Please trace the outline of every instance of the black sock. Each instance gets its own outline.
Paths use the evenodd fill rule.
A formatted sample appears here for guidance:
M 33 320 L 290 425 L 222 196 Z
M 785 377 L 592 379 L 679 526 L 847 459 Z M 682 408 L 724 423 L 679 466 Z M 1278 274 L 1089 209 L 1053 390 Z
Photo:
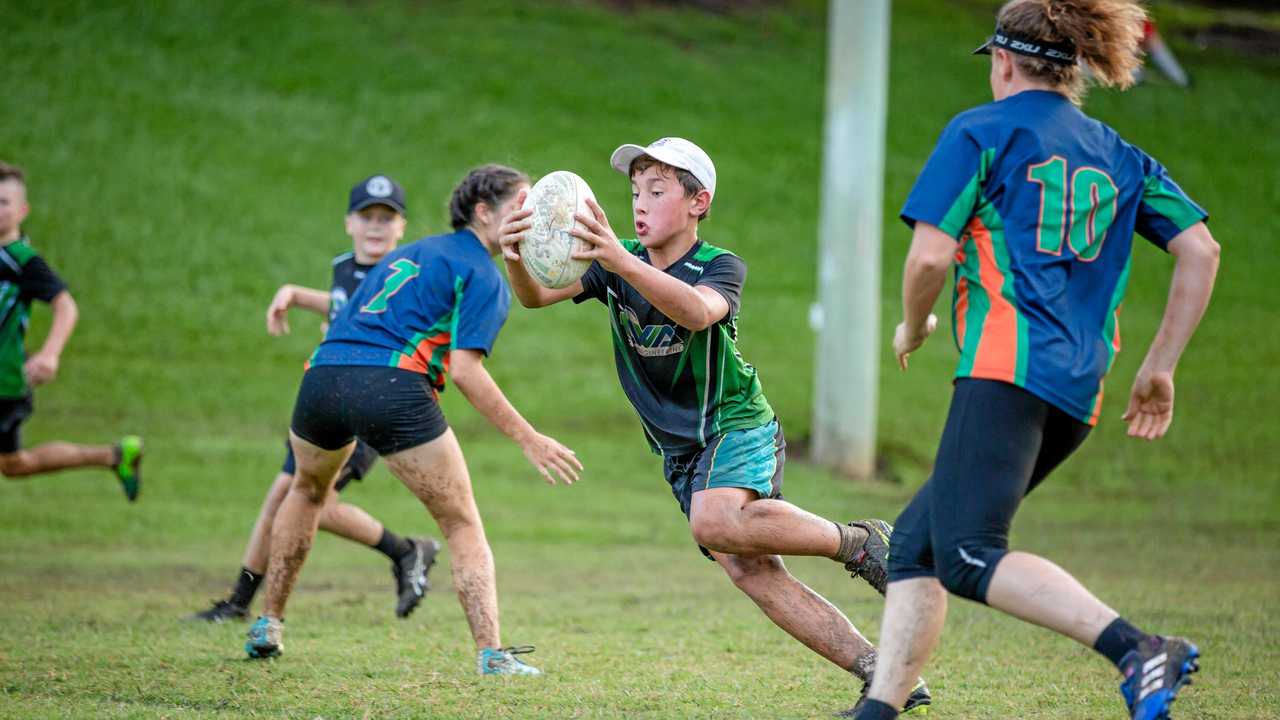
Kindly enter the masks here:
M 1095 642 L 1093 647 L 1119 668 L 1122 660 L 1127 653 L 1137 648 L 1139 644 L 1147 635 L 1121 617 L 1118 617 L 1104 629 Z
M 891 706 L 880 701 L 868 698 L 864 703 L 856 716 L 857 720 L 895 720 L 898 716 L 898 711 Z
M 398 560 L 413 551 L 413 545 L 405 538 L 397 535 L 384 527 L 382 535 L 377 544 L 373 547 L 393 561 Z
M 229 601 L 235 604 L 246 608 L 250 605 L 255 594 L 262 581 L 264 576 L 242 567 L 236 582 Z

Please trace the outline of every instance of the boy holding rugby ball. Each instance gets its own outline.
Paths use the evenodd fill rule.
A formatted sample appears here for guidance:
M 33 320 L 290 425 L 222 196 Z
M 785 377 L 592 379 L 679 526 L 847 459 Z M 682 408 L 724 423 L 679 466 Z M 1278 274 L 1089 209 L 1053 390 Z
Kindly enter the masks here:
M 780 555 L 821 556 L 836 560 L 883 592 L 890 526 L 878 519 L 842 524 L 819 517 L 781 499 L 785 444 L 781 426 L 764 395 L 755 369 L 738 353 L 736 324 L 747 265 L 739 256 L 699 239 L 698 224 L 707 217 L 716 189 L 715 167 L 703 149 L 683 138 L 667 137 L 646 146 L 624 145 L 613 152 L 610 165 L 631 178 L 635 239 L 618 240 L 598 203 L 587 200 L 593 216 L 580 215 L 573 234 L 591 247 L 573 257 L 594 261 L 585 274 L 570 286 L 553 290 L 535 283 L 520 263 L 518 247 L 529 227 L 530 210 L 517 211 L 506 217 L 499 237 L 512 286 L 523 306 L 538 309 L 570 298 L 577 304 L 594 298 L 608 307 L 618 375 L 624 391 L 637 411 L 651 448 L 663 457 L 664 474 L 699 546 L 776 624 L 812 650 L 866 681 L 875 667 L 875 649 L 838 609 L 788 573 Z M 911 710 L 929 705 L 929 692 L 920 682 L 905 708 Z

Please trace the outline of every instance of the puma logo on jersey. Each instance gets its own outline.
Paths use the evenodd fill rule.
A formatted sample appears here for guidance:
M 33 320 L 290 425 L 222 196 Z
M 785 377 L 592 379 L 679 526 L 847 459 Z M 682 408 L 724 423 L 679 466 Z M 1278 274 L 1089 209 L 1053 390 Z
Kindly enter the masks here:
M 637 354 L 646 357 L 658 357 L 681 354 L 686 346 L 679 336 L 676 328 L 670 325 L 641 325 L 637 316 L 630 308 L 622 307 L 618 313 L 619 324 L 629 344 Z

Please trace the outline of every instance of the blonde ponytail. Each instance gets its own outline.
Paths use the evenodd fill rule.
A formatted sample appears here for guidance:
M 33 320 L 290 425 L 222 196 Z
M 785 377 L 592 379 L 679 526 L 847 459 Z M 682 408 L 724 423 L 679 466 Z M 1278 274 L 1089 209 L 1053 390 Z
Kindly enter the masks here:
M 1142 6 L 1132 0 L 1010 0 L 998 13 L 997 24 L 1007 31 L 1049 42 L 1069 42 L 1075 46 L 1079 60 L 1086 64 L 1099 84 L 1124 89 L 1132 85 L 1134 72 L 1140 64 L 1139 47 L 1147 14 Z M 1086 78 L 1079 65 L 1061 65 L 1036 58 L 1018 55 L 1015 60 L 1022 71 L 1031 77 L 1048 83 L 1061 90 L 1077 105 L 1083 99 Z

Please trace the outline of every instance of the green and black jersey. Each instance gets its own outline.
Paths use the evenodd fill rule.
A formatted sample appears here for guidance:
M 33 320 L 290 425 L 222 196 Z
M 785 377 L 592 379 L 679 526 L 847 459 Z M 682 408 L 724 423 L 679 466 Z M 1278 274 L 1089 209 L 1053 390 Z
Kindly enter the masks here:
M 596 298 L 608 307 L 617 371 L 624 391 L 640 417 L 653 451 L 667 455 L 679 455 L 699 450 L 716 436 L 732 430 L 757 428 L 773 420 L 775 414 L 764 396 L 756 370 L 742 358 L 736 346 L 740 294 L 746 275 L 746 263 L 731 252 L 699 241 L 664 272 L 691 285 L 707 285 L 724 296 L 730 308 L 725 318 L 705 330 L 695 332 L 680 326 L 654 307 L 639 291 L 595 262 L 582 277 L 584 291 L 573 299 L 577 303 Z M 637 240 L 621 240 L 627 251 L 651 265 L 648 251 Z
M 65 284 L 29 244 L 25 236 L 0 248 L 0 398 L 18 398 L 28 394 L 29 390 L 24 373 L 24 366 L 26 358 L 24 343 L 32 299 L 48 302 L 66 289 Z

